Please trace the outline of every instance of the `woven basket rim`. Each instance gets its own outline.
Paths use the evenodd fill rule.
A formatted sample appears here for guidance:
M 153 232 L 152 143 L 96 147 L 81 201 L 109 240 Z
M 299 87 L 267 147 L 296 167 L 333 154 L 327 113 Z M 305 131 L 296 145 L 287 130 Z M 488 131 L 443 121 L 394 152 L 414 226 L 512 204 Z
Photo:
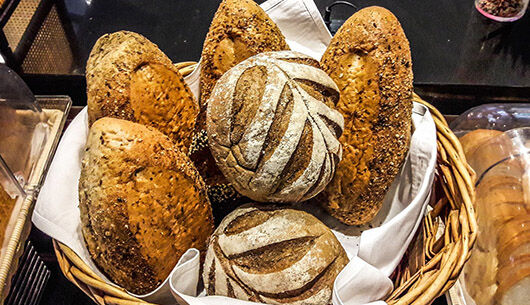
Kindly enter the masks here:
M 461 272 L 476 238 L 477 226 L 475 212 L 473 208 L 475 174 L 467 162 L 461 145 L 457 138 L 449 128 L 446 120 L 438 110 L 414 93 L 413 100 L 426 106 L 430 111 L 436 126 L 438 155 L 437 160 L 437 179 L 443 194 L 431 205 L 432 209 L 424 216 L 422 227 L 416 234 L 423 247 L 413 258 L 422 262 L 417 270 L 411 270 L 404 259 L 394 273 L 394 289 L 385 300 L 389 305 L 400 304 L 427 305 L 444 293 L 454 284 Z M 135 305 L 155 305 L 129 295 L 125 289 L 108 284 L 91 270 L 69 247 L 53 239 L 53 243 L 59 266 L 64 275 L 98 304 Z M 175 64 L 183 76 L 190 74 L 196 67 L 196 62 L 183 62 Z M 442 226 L 444 234 L 436 234 Z

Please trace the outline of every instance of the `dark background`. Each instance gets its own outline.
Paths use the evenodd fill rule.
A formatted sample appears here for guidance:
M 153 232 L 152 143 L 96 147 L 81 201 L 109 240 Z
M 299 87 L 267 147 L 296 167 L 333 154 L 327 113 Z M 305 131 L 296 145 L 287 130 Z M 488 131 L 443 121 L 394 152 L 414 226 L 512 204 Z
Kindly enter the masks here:
M 410 42 L 413 58 L 416 83 L 493 85 L 498 86 L 530 86 L 530 73 L 529 69 L 530 57 L 530 18 L 526 17 L 516 23 L 504 24 L 489 21 L 474 9 L 473 1 L 465 0 L 420 1 L 416 0 L 377 0 L 371 1 L 353 0 L 359 8 L 372 5 L 378 5 L 388 8 L 398 17 Z M 78 38 L 81 59 L 76 72 L 83 72 L 85 63 L 92 45 L 103 34 L 124 29 L 139 32 L 157 44 L 174 62 L 198 60 L 200 56 L 204 39 L 208 30 L 209 24 L 218 5 L 218 1 L 207 0 L 175 1 L 158 0 L 154 1 L 100 0 L 92 0 L 91 5 L 87 6 L 85 1 L 65 1 L 75 33 Z M 354 10 L 347 6 L 336 6 L 331 17 L 345 20 Z M 335 1 L 329 0 L 316 0 L 315 2 L 323 15 L 324 8 Z
M 472 0 L 402 0 L 370 1 L 352 0 L 360 8 L 371 5 L 381 5 L 391 10 L 400 20 L 410 42 L 411 47 L 416 91 L 446 114 L 457 114 L 475 105 L 490 102 L 529 102 L 530 76 L 529 66 L 530 58 L 530 18 L 528 14 L 517 22 L 506 24 L 490 21 L 475 11 Z M 85 63 L 92 46 L 101 35 L 120 30 L 131 30 L 142 34 L 157 44 L 174 62 L 199 60 L 204 38 L 219 1 L 200 0 L 60 0 L 57 3 L 62 15 L 62 20 L 70 34 L 69 43 L 74 55 L 74 63 L 66 73 L 38 74 L 20 71 L 24 79 L 36 94 L 66 94 L 71 96 L 75 105 L 86 104 L 84 73 Z M 55 260 L 50 239 L 34 228 L 30 239 L 53 273 L 43 295 L 42 304 L 74 305 L 91 304 L 90 300 L 77 288 L 62 276 Z M 346 18 L 355 11 L 342 5 L 333 12 L 332 17 L 338 20 Z M 329 0 L 315 0 L 322 14 L 327 5 L 333 2 Z M 444 304 L 443 296 L 434 304 Z
M 529 102 L 530 90 L 530 18 L 528 14 L 518 21 L 511 23 L 498 23 L 485 18 L 475 9 L 473 0 L 430 0 L 426 1 L 410 0 L 351 0 L 360 8 L 372 5 L 379 5 L 390 9 L 400 20 L 410 42 L 413 60 L 414 79 L 417 92 L 447 114 L 458 114 L 475 105 L 490 102 Z M 206 33 L 219 1 L 207 0 L 47 0 L 57 2 L 69 36 L 69 41 L 74 57 L 74 62 L 68 71 L 59 75 L 22 73 L 24 79 L 36 94 L 66 94 L 72 97 L 74 105 L 84 105 L 86 101 L 84 67 L 92 46 L 101 35 L 120 30 L 129 30 L 139 32 L 157 44 L 174 62 L 198 60 Z M 347 6 L 338 6 L 331 16 L 336 19 L 345 19 L 355 11 Z M 321 14 L 333 0 L 315 0 Z M 459 99 L 463 94 L 465 99 Z

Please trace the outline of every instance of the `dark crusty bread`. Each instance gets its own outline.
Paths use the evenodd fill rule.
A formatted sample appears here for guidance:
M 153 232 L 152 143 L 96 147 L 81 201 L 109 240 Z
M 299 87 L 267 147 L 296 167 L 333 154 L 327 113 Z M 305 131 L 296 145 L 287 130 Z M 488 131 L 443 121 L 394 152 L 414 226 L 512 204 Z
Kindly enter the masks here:
M 131 32 L 121 31 L 103 36 L 95 43 L 87 63 L 86 71 L 89 124 L 102 117 L 114 117 L 128 120 L 157 128 L 171 139 L 186 153 L 190 144 L 199 108 L 183 78 L 167 56 L 154 44 L 139 34 Z
M 90 129 L 79 182 L 79 194 L 83 236 L 93 259 L 100 269 L 117 284 L 134 293 L 143 294 L 156 288 L 168 275 L 182 254 L 189 248 L 205 249 L 207 240 L 213 230 L 212 216 L 203 181 L 189 159 L 164 135 L 155 129 L 125 120 L 110 118 L 102 118 L 95 122 Z
M 225 218 L 210 239 L 203 272 L 203 278 L 208 295 L 221 295 L 246 300 L 271 304 L 287 304 L 326 305 L 331 303 L 334 280 L 348 262 L 346 253 L 330 229 L 313 216 L 305 212 L 291 209 L 280 209 L 274 206 L 246 205 L 234 211 Z
M 385 195 L 406 157 L 409 147 L 411 133 L 412 89 L 412 77 L 411 56 L 408 41 L 396 17 L 389 11 L 380 7 L 369 7 L 359 11 L 348 19 L 333 38 L 322 58 L 321 63 L 324 69 L 338 85 L 341 96 L 337 109 L 343 114 L 345 123 L 343 135 L 340 139 L 343 146 L 343 160 L 339 164 L 334 178 L 323 193 L 321 200 L 324 207 L 338 220 L 349 225 L 362 224 L 371 220 L 380 209 Z
M 240 62 L 256 54 L 269 51 L 289 50 L 288 46 L 283 35 L 277 26 L 259 6 L 252 0 L 223 0 L 220 5 L 213 19 L 204 43 L 201 59 L 200 92 L 200 114 L 197 122 L 197 126 L 190 152 L 190 157 L 203 177 L 208 187 L 208 192 L 214 211 L 218 208 L 224 212 L 233 210 L 233 207 L 246 200 L 234 190 L 224 177 L 217 167 L 208 147 L 207 138 L 205 129 L 207 101 L 218 79 L 228 70 Z
M 341 114 L 333 109 L 339 98 L 339 92 L 335 83 L 320 67 L 318 61 L 298 52 L 286 51 L 260 53 L 240 63 L 228 71 L 219 79 L 209 99 L 207 113 L 207 131 L 210 148 L 219 168 L 239 193 L 259 202 L 294 202 L 305 201 L 322 191 L 332 177 L 342 152 L 338 138 L 341 134 L 344 122 Z

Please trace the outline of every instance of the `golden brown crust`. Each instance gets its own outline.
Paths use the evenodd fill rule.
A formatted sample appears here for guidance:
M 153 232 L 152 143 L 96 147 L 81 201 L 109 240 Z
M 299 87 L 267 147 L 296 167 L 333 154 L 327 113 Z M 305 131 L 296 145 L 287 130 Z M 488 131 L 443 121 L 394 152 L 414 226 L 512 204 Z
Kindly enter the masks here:
M 398 173 L 408 151 L 411 133 L 412 89 L 412 71 L 409 44 L 397 19 L 392 13 L 382 7 L 369 7 L 361 10 L 348 19 L 333 38 L 321 61 L 323 67 L 337 84 L 341 92 L 341 98 L 336 108 L 344 115 L 345 126 L 341 141 L 343 145 L 343 160 L 339 164 L 334 178 L 320 197 L 323 205 L 335 218 L 349 225 L 367 223 L 378 213 L 388 188 Z
M 130 88 L 130 100 L 131 106 L 134 112 L 134 118 L 136 122 L 154 127 L 172 139 L 183 152 L 187 154 L 191 141 L 191 136 L 194 130 L 196 118 L 199 112 L 198 104 L 194 100 L 191 92 L 185 82 L 182 76 L 173 65 L 167 66 L 156 63 L 148 63 L 137 68 L 132 77 Z
M 200 100 L 201 108 L 205 107 L 210 94 L 218 79 L 228 70 L 240 62 L 252 56 L 263 52 L 285 50 L 289 49 L 284 37 L 279 28 L 253 0 L 223 0 L 220 5 L 213 19 L 208 33 L 205 40 L 201 57 L 201 69 L 200 82 L 201 96 Z
M 205 249 L 207 239 L 213 230 L 211 211 L 202 180 L 188 158 L 164 135 L 158 131 L 142 125 L 123 120 L 111 118 L 102 118 L 94 123 L 90 131 L 83 162 L 79 185 L 79 194 L 83 236 L 94 261 L 105 274 L 117 284 L 134 293 L 141 294 L 153 290 L 166 278 L 182 254 L 189 248 Z
M 208 187 L 208 193 L 214 209 L 219 206 L 224 210 L 230 211 L 241 202 L 246 201 L 228 182 L 217 167 L 209 149 L 205 130 L 206 116 L 206 102 L 217 81 L 227 70 L 249 57 L 265 51 L 288 50 L 288 46 L 283 35 L 277 26 L 259 6 L 253 0 L 223 0 L 220 5 L 215 15 L 205 40 L 201 57 L 201 64 L 200 87 L 201 92 L 200 101 L 201 108 L 193 141 L 190 151 L 190 157 L 205 180 Z
M 89 124 L 102 117 L 112 117 L 124 119 L 154 127 L 158 129 L 172 139 L 186 153 L 191 141 L 192 133 L 199 110 L 191 92 L 185 83 L 183 78 L 167 56 L 154 44 L 140 34 L 124 31 L 103 35 L 95 44 L 88 60 L 86 69 Z
M 474 153 L 477 148 L 492 138 L 503 133 L 497 130 L 477 129 L 470 132 L 459 138 L 459 142 L 460 141 L 465 154 L 467 158 L 471 157 Z

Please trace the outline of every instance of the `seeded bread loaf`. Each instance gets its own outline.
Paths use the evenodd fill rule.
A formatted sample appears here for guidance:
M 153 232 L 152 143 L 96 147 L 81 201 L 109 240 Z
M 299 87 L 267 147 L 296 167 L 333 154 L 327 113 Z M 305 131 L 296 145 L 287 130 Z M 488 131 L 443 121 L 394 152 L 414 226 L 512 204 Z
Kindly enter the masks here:
M 326 305 L 331 303 L 332 290 L 335 278 L 348 262 L 346 253 L 330 229 L 313 216 L 305 212 L 291 209 L 281 209 L 270 206 L 248 205 L 235 210 L 224 219 L 211 237 L 206 257 L 203 278 L 208 295 L 221 295 L 239 299 L 270 304 L 287 304 Z
M 211 210 L 201 178 L 189 159 L 164 135 L 155 129 L 125 120 L 110 118 L 103 118 L 96 121 L 91 127 L 83 159 L 79 187 L 79 193 L 82 230 L 88 249 L 95 263 L 109 278 L 122 287 L 136 294 L 142 294 L 153 290 L 166 278 L 182 254 L 189 248 L 205 249 L 207 240 L 213 230 Z
M 262 9 L 252 0 L 223 0 L 220 5 L 213 19 L 208 33 L 205 40 L 201 57 L 201 73 L 200 77 L 201 105 L 204 108 L 217 80 L 227 71 L 240 62 L 252 56 L 263 52 L 272 51 L 288 50 L 289 48 L 281 31 Z
M 334 178 L 322 194 L 320 200 L 329 213 L 343 223 L 350 225 L 362 224 L 371 220 L 380 210 L 386 192 L 399 171 L 406 157 L 409 148 L 411 132 L 412 90 L 412 77 L 411 56 L 408 41 L 396 17 L 389 11 L 380 7 L 369 7 L 359 11 L 348 19 L 333 38 L 321 61 L 322 67 L 332 78 L 340 89 L 340 100 L 336 108 L 344 117 L 344 132 L 340 139 L 343 146 L 343 160 L 338 166 Z
M 140 34 L 124 31 L 103 35 L 95 44 L 90 55 L 86 69 L 89 124 L 102 117 L 112 117 L 124 119 L 154 127 L 172 139 L 186 154 L 190 144 L 199 108 L 183 78 L 167 56 L 154 44 Z
M 208 193 L 215 212 L 216 208 L 224 216 L 236 206 L 245 201 L 227 181 L 217 167 L 209 149 L 206 132 L 206 117 L 207 101 L 218 79 L 228 70 L 240 62 L 254 55 L 268 51 L 289 50 L 288 46 L 283 35 L 277 26 L 260 7 L 252 0 L 223 0 L 220 5 L 213 19 L 208 33 L 205 40 L 201 56 L 200 97 L 201 112 L 198 119 L 197 126 L 190 153 L 190 157 L 203 177 L 208 187 Z
M 207 132 L 210 149 L 220 170 L 238 192 L 254 200 L 262 202 L 297 202 L 306 200 L 321 192 L 333 176 L 336 164 L 340 161 L 342 151 L 338 138 L 341 134 L 344 122 L 341 114 L 333 108 L 339 99 L 338 88 L 331 78 L 320 69 L 318 61 L 298 52 L 286 51 L 262 53 L 245 60 L 228 71 L 219 79 L 209 99 L 207 115 Z

